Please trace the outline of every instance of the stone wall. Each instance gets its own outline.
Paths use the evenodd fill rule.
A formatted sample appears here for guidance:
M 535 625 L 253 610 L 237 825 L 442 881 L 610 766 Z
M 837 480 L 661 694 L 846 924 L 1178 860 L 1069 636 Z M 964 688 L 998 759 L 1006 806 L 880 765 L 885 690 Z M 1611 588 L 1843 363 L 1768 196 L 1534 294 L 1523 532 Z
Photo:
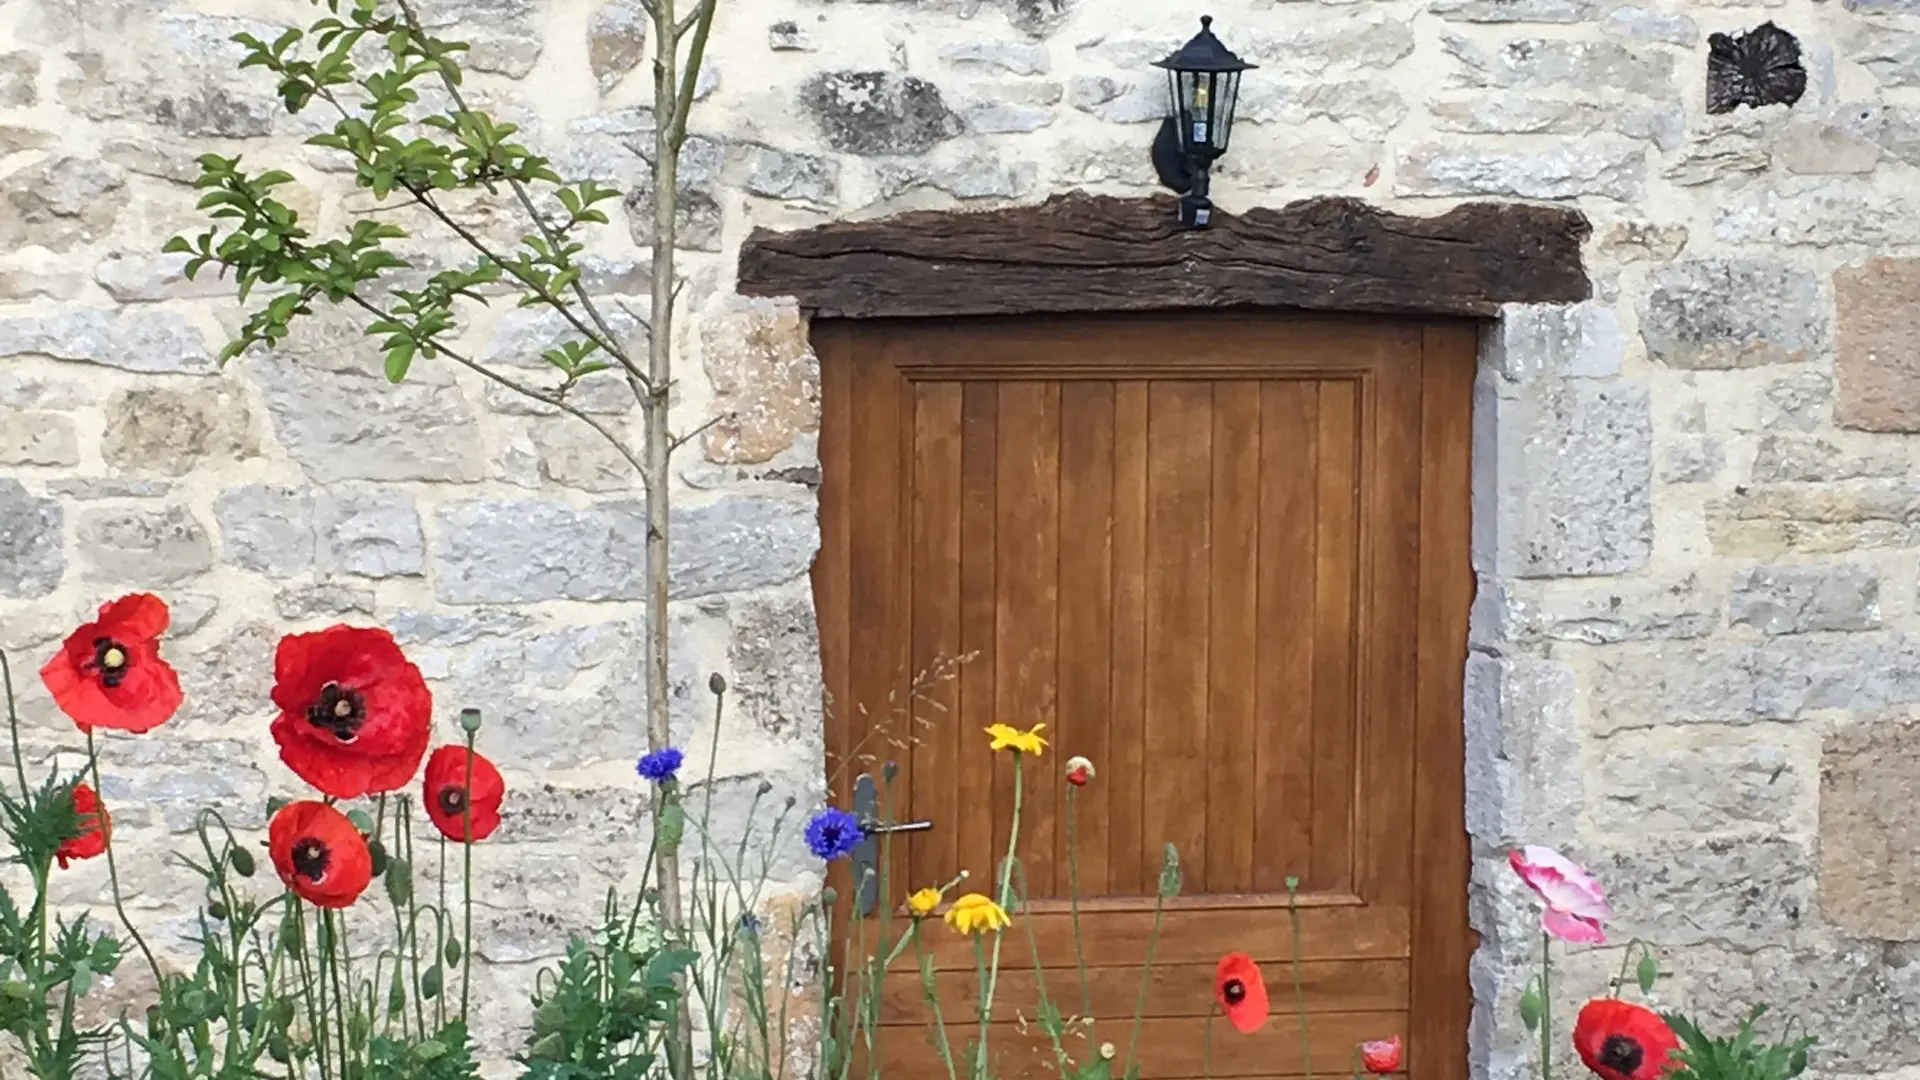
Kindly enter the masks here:
M 1920 1065 L 1920 984 L 1907 941 L 1920 938 L 1913 718 L 1920 703 L 1920 494 L 1907 478 L 1920 397 L 1920 3 L 1915 0 L 1677 0 L 1641 7 L 1608 0 L 1225 0 L 1208 8 L 1226 42 L 1255 63 L 1214 195 L 1227 210 L 1337 192 L 1418 214 L 1470 197 L 1568 200 L 1592 217 L 1595 301 L 1565 309 L 1516 309 L 1488 332 L 1476 431 L 1478 600 L 1469 675 L 1469 824 L 1478 844 L 1475 1069 L 1513 1075 L 1524 1049 L 1510 1010 L 1539 943 L 1497 851 L 1509 842 L 1551 842 L 1595 863 L 1619 896 L 1620 930 L 1667 946 L 1669 1002 L 1764 996 L 1814 1021 L 1825 1074 L 1867 1074 Z M 268 80 L 237 74 L 229 34 L 313 18 L 293 0 L 0 0 L 0 643 L 34 658 L 98 599 L 138 585 L 167 591 L 191 706 L 163 737 L 113 741 L 110 790 L 131 843 L 179 843 L 194 804 L 214 798 L 256 824 L 265 793 L 290 787 L 263 738 L 266 665 L 277 632 L 347 618 L 391 624 L 451 705 L 480 704 L 495 717 L 484 737 L 518 796 L 481 865 L 503 883 L 495 961 L 505 989 L 546 956 L 641 850 L 637 522 L 632 479 L 581 428 L 428 362 L 396 390 L 345 320 L 326 319 L 271 355 L 212 363 L 238 309 L 221 284 L 183 281 L 159 244 L 195 224 L 192 154 L 214 148 L 289 165 L 295 205 L 332 231 L 369 207 L 326 154 L 299 147 L 309 122 L 278 113 Z M 1163 102 L 1154 60 L 1190 35 L 1199 7 L 1118 0 L 724 0 L 684 166 L 686 306 L 679 427 L 727 417 L 681 465 L 676 594 L 678 724 L 702 732 L 701 673 L 726 670 L 744 699 L 724 737 L 724 797 L 745 804 L 761 776 L 806 802 L 818 798 L 817 666 L 808 589 L 816 375 L 794 310 L 731 296 L 731 255 L 748 230 L 915 208 L 1036 200 L 1058 190 L 1152 191 L 1147 151 Z M 428 13 L 473 43 L 471 88 L 567 170 L 622 186 L 640 212 L 649 126 L 638 3 L 617 0 L 433 0 Z M 1807 82 L 1795 104 L 1708 114 L 1709 38 L 1771 20 L 1799 38 Z M 644 316 L 645 252 L 617 225 L 594 246 L 590 288 Z M 494 310 L 471 326 L 472 347 L 520 363 L 555 336 L 551 323 Z M 138 872 L 136 914 L 164 924 L 182 898 L 163 872 Z M 99 899 L 100 867 L 63 877 L 74 898 Z M 415 245 L 428 265 L 459 250 L 425 231 Z M 39 719 L 36 746 L 72 750 L 59 724 Z M 618 395 L 593 392 L 591 408 L 632 424 Z M 1571 983 L 1618 954 L 1576 960 Z

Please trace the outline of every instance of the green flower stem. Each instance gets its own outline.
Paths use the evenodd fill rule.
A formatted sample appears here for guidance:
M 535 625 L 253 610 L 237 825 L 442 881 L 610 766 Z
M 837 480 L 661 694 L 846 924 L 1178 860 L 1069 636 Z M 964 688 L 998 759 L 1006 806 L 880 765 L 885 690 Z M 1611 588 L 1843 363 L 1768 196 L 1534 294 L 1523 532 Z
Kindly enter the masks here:
M 164 983 L 155 957 L 144 938 L 127 915 L 117 872 L 117 861 L 114 853 L 115 845 L 110 825 L 106 829 L 106 841 L 104 846 L 109 872 L 110 886 L 116 912 L 146 961 L 155 980 L 156 989 Z M 86 731 L 89 770 L 97 793 L 101 786 L 95 737 L 92 729 Z M 19 764 L 16 733 L 15 754 L 16 765 Z
M 1551 976 L 1551 935 L 1542 931 L 1541 1014 L 1541 1080 L 1551 1080 L 1552 1053 L 1553 1049 L 1552 1026 Z
M 12 759 L 23 800 L 30 794 L 19 743 L 19 726 L 14 689 L 12 684 L 10 663 L 4 650 L 0 650 L 0 681 L 3 681 L 7 700 Z
M 438 902 L 435 912 L 435 921 L 437 934 L 435 964 L 440 965 L 442 973 L 441 990 L 435 996 L 437 1027 L 444 1027 L 446 1023 L 446 989 L 448 982 L 446 976 L 444 938 L 447 922 L 447 899 L 448 849 L 447 838 L 441 833 L 438 837 L 439 871 L 437 880 Z
M 1089 979 L 1080 920 L 1079 895 L 1077 865 L 1077 841 L 1076 818 L 1078 785 L 1070 784 L 1067 789 L 1067 810 L 1066 829 L 1068 861 L 1070 919 L 1082 999 L 1082 1015 L 1089 1026 L 1088 1041 L 1097 1047 L 1098 1043 L 1093 1027 L 1094 1022 Z
M 1311 1057 L 1308 1017 L 1305 1004 L 1303 980 L 1301 966 L 1301 931 L 1297 900 L 1298 880 L 1289 876 L 1287 880 L 1288 894 L 1288 908 L 1292 940 L 1291 969 L 1296 1001 L 1296 1010 L 1299 1022 L 1304 1072 L 1308 1080 L 1313 1080 L 1314 1074 Z
M 1051 1042 L 1061 1078 L 1070 1075 L 1070 1062 L 1062 1042 L 1057 1006 L 1050 1011 L 1046 1007 L 1052 1004 L 1047 992 L 1041 956 L 1031 918 L 1021 919 L 1027 937 L 1036 978 L 1036 994 L 1041 1006 L 1040 1022 Z M 1023 909 L 1028 906 L 1023 902 L 1028 899 L 1028 886 L 1022 865 L 1020 875 L 1020 897 Z
M 462 817 L 463 859 L 463 912 L 464 918 L 462 964 L 462 982 L 460 1019 L 463 1024 L 468 1021 L 471 983 L 471 971 L 474 951 L 473 942 L 472 864 L 473 842 L 471 801 L 474 743 L 474 732 L 467 731 L 465 740 L 466 748 L 464 790 L 468 797 L 463 799 Z
M 332 911 L 321 908 L 321 927 L 324 933 L 324 948 L 322 952 L 322 980 L 331 978 L 335 1025 L 339 1041 L 337 1056 L 342 1077 L 349 1076 L 352 1072 L 349 1056 L 351 1043 L 348 1037 L 347 1019 L 352 1007 L 352 1002 L 346 989 L 342 984 L 337 954 L 342 947 L 342 941 L 335 928 Z
M 1629 940 L 1624 948 L 1621 966 L 1618 974 L 1611 984 L 1611 991 L 1614 997 L 1618 997 L 1626 983 L 1628 968 L 1632 961 L 1636 945 L 1645 953 L 1650 954 L 1650 948 L 1646 943 L 1636 937 Z
M 1214 1020 L 1218 1011 L 1217 1004 L 1210 1004 L 1204 1031 L 1202 1080 L 1211 1080 L 1211 1062 L 1212 1036 Z
M 983 992 L 977 1006 L 978 1032 L 975 1048 L 975 1060 L 971 1080 L 987 1080 L 986 1068 L 988 1036 L 991 1011 L 990 1004 Z M 988 981 L 986 953 L 980 934 L 973 934 L 973 944 L 975 953 L 977 985 L 984 989 Z
M 934 1037 L 935 1047 L 946 1070 L 948 1080 L 957 1080 L 956 1070 L 948 1034 L 936 986 L 931 958 L 919 933 L 915 931 L 912 935 L 923 991 L 934 1018 Z
M 1123 1078 L 1132 1076 L 1132 1071 L 1142 1026 L 1152 966 L 1163 922 L 1165 896 L 1163 891 L 1157 891 L 1154 913 L 1147 946 L 1140 988 L 1130 1034 L 1127 1053 L 1121 1074 Z

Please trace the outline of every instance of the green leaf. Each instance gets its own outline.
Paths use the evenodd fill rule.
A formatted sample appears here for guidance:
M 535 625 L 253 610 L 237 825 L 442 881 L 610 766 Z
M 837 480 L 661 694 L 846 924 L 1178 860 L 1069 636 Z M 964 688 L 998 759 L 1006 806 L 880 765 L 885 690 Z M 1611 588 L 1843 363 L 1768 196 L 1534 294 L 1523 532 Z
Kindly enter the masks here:
M 387 351 L 385 363 L 385 374 L 389 381 L 396 384 L 401 382 L 407 374 L 415 353 L 415 345 L 411 339 L 404 339 Z

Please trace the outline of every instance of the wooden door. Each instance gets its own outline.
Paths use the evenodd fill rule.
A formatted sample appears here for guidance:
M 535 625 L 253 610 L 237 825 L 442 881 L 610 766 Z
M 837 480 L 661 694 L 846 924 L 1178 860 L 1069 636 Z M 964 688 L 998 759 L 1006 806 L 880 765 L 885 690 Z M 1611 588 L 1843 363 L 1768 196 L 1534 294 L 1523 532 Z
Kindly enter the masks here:
M 1185 887 L 1167 907 L 1140 1038 L 1139 1065 L 1146 1080 L 1200 1078 L 1214 964 L 1227 951 L 1246 951 L 1262 963 L 1275 1015 L 1251 1037 L 1215 1024 L 1210 1075 L 1266 1078 L 1307 1072 L 1293 1006 L 1288 880 L 1295 879 L 1313 1071 L 1344 1077 L 1356 1041 L 1402 1034 L 1412 1080 L 1464 1078 L 1469 1004 L 1461 705 L 1471 578 L 1468 558 L 1470 418 L 1476 330 L 1470 322 L 1197 313 L 1180 316 L 828 322 L 813 330 L 823 372 L 821 555 L 813 571 L 831 706 L 827 738 L 836 800 L 850 806 L 855 777 L 895 764 L 891 817 L 931 821 L 931 829 L 893 838 L 888 904 L 967 869 L 984 892 L 1008 837 L 1012 757 L 987 751 L 987 724 L 1044 725 L 1050 746 L 1029 774 L 1020 850 L 1032 902 L 1006 937 L 991 1048 L 1002 1077 L 1054 1072 L 1050 1050 L 1032 1023 L 1037 997 L 1026 928 L 1030 923 L 1050 994 L 1069 1016 L 1082 1012 L 1070 924 L 1065 758 L 1090 757 L 1098 777 L 1076 795 L 1077 876 L 1098 1039 L 1126 1047 L 1165 843 L 1177 845 Z M 881 1075 L 920 1080 L 944 1074 L 929 1046 L 927 1011 L 909 955 L 887 991 Z M 928 931 L 956 1047 L 970 1038 L 975 957 L 968 940 L 938 925 Z M 1080 1061 L 1097 1049 L 1078 1037 L 1067 1048 Z M 843 863 L 834 873 L 842 898 L 852 895 Z

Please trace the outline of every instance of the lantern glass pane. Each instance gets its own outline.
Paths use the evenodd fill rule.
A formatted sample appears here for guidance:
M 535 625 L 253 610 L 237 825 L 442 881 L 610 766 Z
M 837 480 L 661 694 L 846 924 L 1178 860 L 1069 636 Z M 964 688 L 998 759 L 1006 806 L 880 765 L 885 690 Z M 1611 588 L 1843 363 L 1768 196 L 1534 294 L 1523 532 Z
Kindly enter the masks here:
M 1225 153 L 1234 119 L 1240 75 L 1239 71 L 1219 75 L 1218 98 L 1214 120 L 1212 144 L 1216 155 Z

